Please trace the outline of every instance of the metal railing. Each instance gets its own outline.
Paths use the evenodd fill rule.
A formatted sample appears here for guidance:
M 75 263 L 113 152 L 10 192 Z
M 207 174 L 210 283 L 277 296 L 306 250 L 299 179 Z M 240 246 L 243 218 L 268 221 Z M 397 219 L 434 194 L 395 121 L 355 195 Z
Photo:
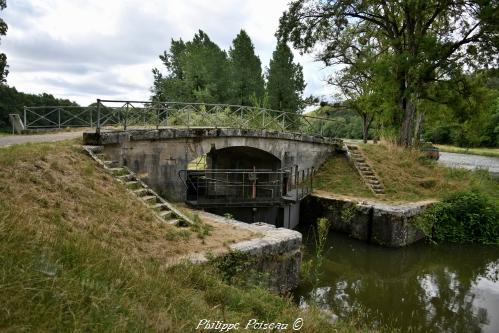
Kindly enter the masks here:
M 85 107 L 75 106 L 35 106 L 31 107 L 25 106 L 23 109 L 23 121 L 26 129 L 40 129 L 44 128 L 48 129 L 53 128 L 82 127 L 94 127 L 97 115 L 96 107 L 94 106 Z
M 281 204 L 286 200 L 291 201 L 300 200 L 312 191 L 313 168 L 301 170 L 296 166 L 292 168 L 277 170 L 255 169 L 216 169 L 194 170 L 179 170 L 179 176 L 186 187 L 186 201 L 197 206 L 223 205 L 228 206 L 267 206 Z
M 105 100 L 97 99 L 97 104 L 88 107 L 70 106 L 46 106 L 24 107 L 23 114 L 23 120 L 26 129 L 48 128 L 83 127 L 95 127 L 97 132 L 104 128 L 127 129 L 137 127 L 151 127 L 157 129 L 167 127 L 202 127 L 255 129 L 304 134 L 327 137 L 335 137 L 332 131 L 334 119 L 248 106 L 221 104 L 189 103 L 179 102 L 124 101 L 116 100 Z
M 157 128 L 177 126 L 184 127 L 223 127 L 268 130 L 334 137 L 328 125 L 333 121 L 329 118 L 312 116 L 295 113 L 248 106 L 221 104 L 170 102 L 125 101 L 111 100 L 103 100 L 97 99 L 97 115 L 96 126 L 97 132 L 107 126 L 116 126 L 121 127 L 125 130 L 131 127 L 153 127 Z

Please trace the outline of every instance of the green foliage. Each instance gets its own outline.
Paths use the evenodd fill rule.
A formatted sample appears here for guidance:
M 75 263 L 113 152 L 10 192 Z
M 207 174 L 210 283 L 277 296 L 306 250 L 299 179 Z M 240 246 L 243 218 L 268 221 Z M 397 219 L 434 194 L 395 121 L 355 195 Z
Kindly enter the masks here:
M 352 220 L 355 215 L 357 210 L 356 209 L 355 204 L 346 204 L 342 207 L 341 214 L 341 220 L 345 223 L 349 224 Z
M 160 57 L 168 72 L 165 77 L 157 68 L 153 69 L 154 80 L 152 100 L 187 102 L 222 103 L 228 101 L 229 95 L 229 66 L 227 54 L 214 43 L 204 31 L 200 30 L 194 36 L 192 41 L 184 42 L 181 39 L 177 41 L 172 40 L 169 54 L 165 51 Z
M 314 131 L 319 132 L 321 127 L 319 126 L 323 126 L 323 131 L 324 135 L 334 137 L 354 139 L 361 139 L 363 136 L 362 123 L 362 119 L 356 112 L 349 109 L 336 109 L 332 106 L 328 105 L 324 105 L 306 115 L 324 117 L 331 119 L 327 123 L 319 122 L 314 127 Z M 373 137 L 373 132 L 371 129 L 368 133 L 368 137 Z
M 427 96 L 428 100 L 421 105 L 426 111 L 427 116 L 425 128 L 423 135 L 425 140 L 441 144 L 450 144 L 462 147 L 476 147 L 480 146 L 493 147 L 499 146 L 499 87 L 493 83 L 499 78 L 499 71 L 490 70 L 467 75 L 457 73 L 449 80 L 441 83 Z
M 77 106 L 79 105 L 66 99 L 59 99 L 50 94 L 43 93 L 38 95 L 32 94 L 27 94 L 22 92 L 18 92 L 15 87 L 11 87 L 0 84 L 0 130 L 10 130 L 10 124 L 8 114 L 15 113 L 22 115 L 23 110 L 23 106 Z M 64 119 L 60 120 L 64 122 Z
M 230 90 L 231 99 L 229 103 L 239 105 L 254 105 L 254 100 L 261 100 L 264 95 L 264 82 L 262 72 L 260 59 L 254 54 L 254 47 L 248 34 L 242 29 L 232 42 L 232 46 L 229 50 L 230 74 Z
M 354 83 L 361 95 L 381 97 L 379 103 L 390 105 L 385 125 L 393 126 L 398 132 L 398 143 L 405 146 L 411 145 L 416 126 L 422 114 L 418 108 L 420 101 L 430 96 L 439 85 L 464 69 L 484 68 L 497 64 L 499 52 L 499 31 L 497 27 L 498 3 L 489 1 L 444 2 L 433 0 L 399 1 L 388 1 L 381 4 L 377 1 L 341 1 L 295 0 L 290 3 L 287 11 L 282 15 L 277 36 L 284 41 L 291 41 L 301 52 L 312 52 L 318 50 L 316 58 L 323 61 L 326 66 L 341 64 L 346 66 L 346 72 L 369 76 L 368 82 L 379 82 L 368 87 L 358 82 Z
M 228 283 L 233 283 L 237 280 L 241 280 L 241 274 L 245 274 L 249 272 L 254 264 L 254 260 L 246 253 L 239 251 L 232 251 L 227 254 L 223 256 L 213 259 L 212 262 L 213 266 L 219 271 L 224 281 Z
M 6 55 L 4 53 L 0 53 L 0 85 L 4 84 L 6 82 L 6 78 L 9 72 L 8 70 L 7 59 Z M 8 28 L 7 24 L 5 22 L 1 17 L 0 19 L 0 36 L 5 36 L 7 32 Z M 0 11 L 6 8 L 6 0 L 0 0 Z
M 329 232 L 331 226 L 331 222 L 326 218 L 325 217 L 317 219 L 316 224 L 312 229 L 313 233 L 315 249 L 314 258 L 304 262 L 301 275 L 306 281 L 314 285 L 319 282 L 323 270 L 322 270 L 324 255 L 325 245 L 326 245 Z
M 441 202 L 435 204 L 427 210 L 417 219 L 416 224 L 427 236 L 431 240 L 435 242 L 450 241 L 448 242 L 465 243 L 494 244 L 499 245 L 499 209 L 495 201 L 483 193 L 476 191 L 467 191 L 454 194 Z
M 213 230 L 213 227 L 207 224 L 202 221 L 198 214 L 193 214 L 192 216 L 192 220 L 193 224 L 190 227 L 190 229 L 198 234 L 198 238 L 204 239 L 207 236 L 211 235 L 211 231 Z
M 293 62 L 293 55 L 290 49 L 285 42 L 279 41 L 273 53 L 268 72 L 267 90 L 270 109 L 279 110 L 290 112 L 298 112 L 302 105 L 302 93 L 305 87 L 301 65 Z
M 250 38 L 245 31 L 241 30 L 234 40 L 228 54 L 210 39 L 206 33 L 200 30 L 194 37 L 192 41 L 172 40 L 169 52 L 164 52 L 160 57 L 167 70 L 166 74 L 161 73 L 157 68 L 153 68 L 154 82 L 152 90 L 152 100 L 186 102 L 219 103 L 245 105 L 251 105 L 264 100 L 264 84 L 260 59 L 254 54 L 254 47 Z

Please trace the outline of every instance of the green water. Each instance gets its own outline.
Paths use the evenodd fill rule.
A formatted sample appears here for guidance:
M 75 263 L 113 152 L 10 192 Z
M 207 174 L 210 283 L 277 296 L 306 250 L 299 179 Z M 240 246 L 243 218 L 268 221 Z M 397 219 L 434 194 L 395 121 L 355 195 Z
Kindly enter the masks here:
M 323 264 L 320 270 L 320 278 L 314 283 L 302 283 L 295 294 L 297 302 L 303 307 L 313 303 L 324 309 L 329 309 L 341 319 L 352 319 L 373 329 L 424 332 L 499 332 L 499 247 L 442 245 L 434 246 L 423 243 L 400 249 L 384 248 L 351 239 L 342 234 L 331 233 L 328 238 Z M 307 230 L 301 230 L 304 234 L 304 241 L 307 245 L 305 260 L 313 253 L 313 239 L 307 235 Z

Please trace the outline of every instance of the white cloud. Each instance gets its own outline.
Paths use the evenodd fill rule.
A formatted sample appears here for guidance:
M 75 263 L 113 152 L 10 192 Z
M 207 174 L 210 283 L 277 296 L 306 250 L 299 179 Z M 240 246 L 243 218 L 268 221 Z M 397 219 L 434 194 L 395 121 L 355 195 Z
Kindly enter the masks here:
M 10 29 L 2 41 L 2 51 L 7 54 L 10 68 L 8 83 L 21 91 L 35 93 L 49 92 L 59 97 L 69 98 L 83 104 L 94 102 L 96 98 L 121 99 L 149 99 L 152 82 L 151 68 L 162 65 L 157 56 L 169 48 L 171 38 L 189 40 L 197 30 L 202 29 L 222 48 L 227 49 L 240 29 L 245 29 L 252 39 L 263 66 L 267 67 L 276 43 L 274 34 L 277 29 L 279 17 L 286 8 L 288 0 L 265 1 L 261 0 L 249 1 L 222 0 L 212 1 L 190 0 L 178 1 L 100 0 L 10 0 L 2 14 Z M 304 76 L 307 83 L 306 95 L 331 95 L 333 90 L 322 81 L 330 71 L 321 70 L 322 65 L 313 61 L 311 56 L 299 56 L 296 52 L 296 59 L 304 66 Z

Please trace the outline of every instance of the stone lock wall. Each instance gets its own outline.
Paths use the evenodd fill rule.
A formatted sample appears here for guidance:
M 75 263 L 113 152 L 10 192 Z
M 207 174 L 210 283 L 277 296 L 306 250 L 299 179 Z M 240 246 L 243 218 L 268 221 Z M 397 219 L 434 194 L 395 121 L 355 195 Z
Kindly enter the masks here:
M 323 195 L 313 194 L 302 201 L 300 221 L 303 222 L 314 223 L 319 218 L 324 217 L 328 218 L 332 223 L 332 229 L 347 233 L 353 238 L 380 245 L 391 247 L 400 247 L 409 245 L 424 238 L 424 234 L 416 228 L 413 222 L 415 217 L 425 209 L 431 205 L 430 201 L 402 204 L 387 204 L 370 201 L 359 201 L 331 196 Z

